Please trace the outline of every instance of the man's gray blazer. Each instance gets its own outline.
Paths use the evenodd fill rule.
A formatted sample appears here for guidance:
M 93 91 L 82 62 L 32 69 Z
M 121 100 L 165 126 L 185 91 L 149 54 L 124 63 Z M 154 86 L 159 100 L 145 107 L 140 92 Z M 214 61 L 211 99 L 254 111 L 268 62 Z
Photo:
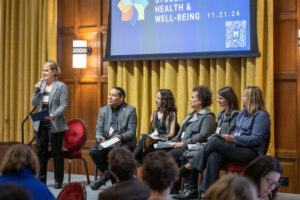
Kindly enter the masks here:
M 50 131 L 52 133 L 62 132 L 66 130 L 68 130 L 68 128 L 67 124 L 65 120 L 64 112 L 67 107 L 68 101 L 68 92 L 67 87 L 64 83 L 57 80 L 55 80 L 52 87 L 51 91 L 49 95 L 49 101 L 48 105 L 49 113 L 53 115 L 54 119 L 49 122 L 51 122 Z M 32 100 L 32 105 L 35 106 L 39 106 L 39 111 L 43 110 L 42 109 L 42 104 L 43 94 L 45 90 L 46 84 L 46 82 L 43 82 L 40 92 L 36 94 L 34 93 L 31 100 Z M 35 131 L 38 132 L 40 121 L 35 121 L 33 125 Z
M 124 143 L 131 144 L 133 148 L 136 144 L 136 134 L 137 120 L 136 109 L 133 107 L 125 103 L 124 102 L 119 111 L 118 118 L 118 128 L 119 132 L 122 137 L 122 144 L 126 144 Z M 103 137 L 108 140 L 108 133 L 109 133 L 112 116 L 112 109 L 110 105 L 107 105 L 107 106 L 100 108 L 97 120 L 96 131 L 96 139 L 100 139 L 98 138 Z

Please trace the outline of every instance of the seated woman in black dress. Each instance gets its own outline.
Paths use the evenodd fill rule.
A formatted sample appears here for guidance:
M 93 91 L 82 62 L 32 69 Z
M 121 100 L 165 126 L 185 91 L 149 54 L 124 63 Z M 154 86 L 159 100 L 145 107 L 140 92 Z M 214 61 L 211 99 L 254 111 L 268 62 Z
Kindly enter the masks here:
M 200 191 L 206 191 L 208 187 L 214 183 L 219 177 L 219 172 L 222 166 L 227 162 L 239 162 L 248 163 L 260 155 L 263 155 L 266 147 L 270 131 L 270 121 L 269 114 L 265 111 L 263 95 L 259 87 L 254 86 L 250 86 L 245 88 L 242 98 L 243 109 L 238 115 L 235 128 L 232 134 L 222 134 L 216 137 L 212 137 L 203 148 L 197 154 L 192 160 L 181 169 L 181 175 L 187 175 L 192 169 L 201 173 L 205 170 L 200 188 Z
M 220 134 L 229 134 L 234 130 L 236 123 L 236 118 L 237 120 L 239 106 L 238 105 L 238 100 L 236 95 L 234 91 L 231 86 L 227 86 L 223 88 L 221 88 L 218 92 L 217 101 L 219 105 L 223 108 L 223 110 L 219 112 L 218 117 L 217 127 L 214 135 L 213 136 Z M 185 181 L 185 187 L 183 191 L 178 195 L 177 195 L 172 198 L 192 198 L 197 196 L 197 177 L 198 172 L 197 171 L 193 171 L 190 175 Z M 197 153 L 197 151 L 191 151 L 187 150 L 184 154 L 184 159 L 187 160 L 191 160 Z
M 175 101 L 172 92 L 168 89 L 160 89 L 157 94 L 155 101 L 157 108 L 157 110 L 152 113 L 150 123 L 150 129 L 149 134 L 154 135 L 161 139 L 167 139 L 167 140 L 171 139 L 175 136 L 177 120 L 176 118 L 177 114 L 177 110 L 175 105 Z M 153 151 L 153 145 L 156 141 L 147 136 L 147 134 L 142 134 L 142 137 L 134 151 L 135 157 L 137 161 L 141 162 L 147 153 Z

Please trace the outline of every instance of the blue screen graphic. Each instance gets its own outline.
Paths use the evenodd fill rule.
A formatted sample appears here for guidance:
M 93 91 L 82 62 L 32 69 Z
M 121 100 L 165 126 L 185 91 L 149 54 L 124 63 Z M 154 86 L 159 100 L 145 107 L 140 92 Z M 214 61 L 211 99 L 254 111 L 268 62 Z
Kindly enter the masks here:
M 251 27 L 251 16 L 251 0 L 111 0 L 109 40 L 109 57 L 120 56 L 133 56 L 152 55 L 167 55 L 172 54 L 176 55 L 183 54 L 198 54 L 207 55 L 227 53 L 243 53 L 252 52 L 251 37 L 252 32 Z M 256 26 L 255 30 L 254 34 L 256 34 Z

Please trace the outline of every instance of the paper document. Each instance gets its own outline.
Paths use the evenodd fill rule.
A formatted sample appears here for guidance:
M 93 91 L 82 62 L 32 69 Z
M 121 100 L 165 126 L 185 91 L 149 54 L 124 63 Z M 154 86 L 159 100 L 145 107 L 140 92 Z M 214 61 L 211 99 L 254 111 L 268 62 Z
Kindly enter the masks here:
M 154 148 L 157 149 L 168 148 L 172 148 L 172 147 L 174 143 L 175 142 L 170 143 L 164 142 L 159 141 L 159 143 L 158 141 L 155 145 L 154 143 Z
M 204 147 L 200 145 L 202 144 L 198 143 L 195 143 L 197 144 L 189 144 L 187 145 L 189 150 L 199 150 Z
M 102 146 L 104 148 L 110 147 L 111 146 L 121 141 L 120 140 L 120 139 L 116 137 L 115 137 L 111 139 L 101 143 L 100 146 Z
M 44 119 L 46 117 L 44 116 L 49 116 L 49 110 L 47 109 L 48 110 L 43 110 L 39 112 L 32 114 L 30 116 L 33 121 L 40 121 Z

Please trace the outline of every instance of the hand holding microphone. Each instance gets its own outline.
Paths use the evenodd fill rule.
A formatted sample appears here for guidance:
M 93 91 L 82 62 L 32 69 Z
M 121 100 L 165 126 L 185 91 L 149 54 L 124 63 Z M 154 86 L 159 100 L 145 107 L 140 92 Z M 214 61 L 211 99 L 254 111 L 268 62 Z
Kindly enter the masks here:
M 39 93 L 42 86 L 42 82 L 44 81 L 42 77 L 39 82 L 35 84 L 35 93 L 34 91 L 35 94 Z

